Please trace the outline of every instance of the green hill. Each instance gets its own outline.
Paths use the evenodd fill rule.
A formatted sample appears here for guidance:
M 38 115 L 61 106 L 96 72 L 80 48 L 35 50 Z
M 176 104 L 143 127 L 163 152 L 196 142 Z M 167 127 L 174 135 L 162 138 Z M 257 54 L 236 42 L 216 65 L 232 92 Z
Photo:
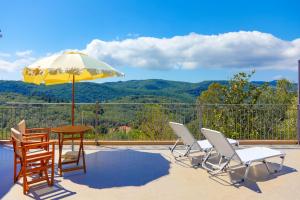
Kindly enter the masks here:
M 190 103 L 195 102 L 197 96 L 203 91 L 205 91 L 212 82 L 218 82 L 222 84 L 228 84 L 228 81 L 205 81 L 198 83 L 193 83 L 155 79 L 151 79 L 147 80 L 135 80 L 115 82 L 100 83 L 84 82 L 75 84 L 75 91 L 76 102 L 86 103 L 99 101 L 100 102 L 114 101 L 119 102 L 151 102 L 155 103 L 162 102 L 181 102 Z M 3 97 L 8 93 L 15 93 L 20 95 L 12 101 L 20 100 L 21 101 L 28 102 L 28 98 L 31 100 L 29 101 L 60 102 L 70 102 L 71 98 L 71 91 L 72 87 L 71 84 L 65 84 L 49 86 L 29 84 L 19 81 L 0 81 L 0 93 L 2 93 L 2 101 L 11 99 L 8 97 Z M 270 82 L 270 85 L 276 85 L 276 82 Z M 257 84 L 261 84 L 265 82 L 254 82 Z M 22 96 L 28 97 L 26 98 L 20 96 Z

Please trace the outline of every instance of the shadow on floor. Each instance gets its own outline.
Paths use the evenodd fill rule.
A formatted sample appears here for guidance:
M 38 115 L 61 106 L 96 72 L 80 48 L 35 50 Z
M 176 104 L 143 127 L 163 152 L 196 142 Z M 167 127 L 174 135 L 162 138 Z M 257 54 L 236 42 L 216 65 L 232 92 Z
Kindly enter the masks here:
M 1 165 L 0 170 L 0 175 L 1 179 L 0 184 L 0 199 L 4 198 L 4 197 L 10 190 L 14 185 L 13 180 L 13 150 L 12 146 L 4 145 L 0 145 L 0 161 Z M 28 196 L 34 199 L 60 199 L 76 194 L 76 193 L 65 189 L 56 182 L 53 187 L 49 187 L 46 183 L 42 183 L 31 187 Z M 18 184 L 22 187 L 23 187 L 22 182 L 22 180 L 20 180 L 16 183 Z M 21 188 L 20 192 L 22 193 L 23 191 Z
M 57 182 L 51 187 L 49 187 L 47 183 L 43 183 L 36 185 L 35 185 L 30 188 L 30 192 L 27 196 L 37 200 L 46 200 L 50 199 L 53 200 L 57 200 L 65 198 L 76 194 L 76 192 L 73 192 L 68 190 L 63 187 Z
M 141 186 L 158 179 L 169 174 L 170 163 L 161 154 L 144 152 L 126 149 L 122 150 L 109 150 L 99 151 L 94 153 L 86 154 L 87 173 L 85 174 L 81 172 L 76 174 L 72 173 L 68 173 L 64 174 L 64 179 L 68 179 L 77 184 L 85 185 L 92 188 L 102 189 L 107 188 L 131 186 Z
M 296 169 L 285 166 L 283 166 L 282 170 L 279 172 L 270 174 L 267 170 L 264 164 L 260 163 L 260 164 L 253 165 L 250 169 L 248 176 L 248 179 L 243 182 L 235 183 L 233 182 L 236 182 L 241 179 L 244 174 L 246 168 L 242 167 L 238 168 L 230 171 L 230 172 L 218 174 L 219 175 L 210 176 L 212 179 L 224 185 L 230 186 L 230 185 L 238 188 L 241 187 L 245 187 L 249 189 L 258 193 L 262 193 L 262 192 L 257 183 L 259 182 L 263 182 L 271 180 L 276 178 L 280 176 L 296 172 L 298 171 Z M 273 171 L 279 168 L 279 164 L 278 163 L 268 162 L 269 166 L 272 172 Z
M 0 199 L 2 199 L 4 195 L 8 192 L 13 185 L 13 149 L 11 146 L 1 145 L 0 146 L 0 161 L 1 165 L 0 170 L 0 175 L 1 179 L 0 184 Z

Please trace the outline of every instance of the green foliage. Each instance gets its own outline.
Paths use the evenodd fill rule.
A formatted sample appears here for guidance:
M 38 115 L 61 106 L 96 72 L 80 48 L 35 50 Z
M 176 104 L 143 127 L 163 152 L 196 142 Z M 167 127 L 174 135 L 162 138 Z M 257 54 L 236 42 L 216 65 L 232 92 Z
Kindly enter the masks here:
M 267 83 L 258 86 L 252 82 L 250 82 L 250 79 L 255 72 L 254 71 L 249 74 L 242 72 L 235 74 L 231 80 L 230 80 L 228 85 L 221 85 L 218 83 L 214 83 L 209 86 L 207 91 L 202 92 L 199 98 L 200 102 L 206 104 L 256 104 L 260 96 L 268 87 Z
M 292 107 L 297 104 L 293 101 L 296 94 L 292 83 L 285 79 L 277 81 L 276 88 L 274 88 L 265 83 L 258 85 L 250 81 L 250 79 L 255 72 L 249 74 L 245 73 L 238 73 L 230 80 L 228 85 L 221 85 L 217 83 L 211 84 L 208 88 L 208 90 L 202 93 L 199 98 L 203 115 L 203 126 L 218 130 L 224 132 L 228 137 L 244 139 L 271 139 L 278 139 L 283 136 L 278 137 L 278 131 L 284 132 L 293 138 L 295 131 L 290 128 L 295 122 L 296 117 L 292 114 L 296 109 Z
M 94 139 L 97 134 L 100 140 L 168 140 L 175 137 L 168 124 L 169 120 L 186 124 L 189 129 L 196 138 L 202 138 L 199 128 L 201 119 L 203 126 L 224 132 L 229 137 L 241 139 L 278 139 L 295 138 L 296 126 L 296 114 L 295 85 L 286 80 L 267 83 L 250 81 L 254 72 L 249 74 L 243 73 L 238 73 L 229 81 L 207 81 L 199 83 L 188 83 L 171 81 L 157 80 L 131 81 L 99 84 L 93 83 L 76 83 L 76 102 L 94 102 L 90 104 L 76 104 L 75 120 L 76 124 L 86 124 L 94 127 L 93 131 L 85 135 L 85 139 Z M 52 86 L 38 86 L 15 81 L 0 81 L 0 127 L 0 137 L 9 139 L 9 130 L 19 121 L 25 117 L 29 127 L 46 126 L 54 127 L 59 125 L 70 124 L 71 114 L 71 104 L 50 104 L 44 105 L 39 103 L 50 102 L 71 102 L 71 84 Z M 16 102 L 37 103 L 28 105 L 16 104 L 8 104 L 4 102 Z M 111 101 L 111 104 L 94 104 L 95 101 Z M 200 92 L 201 94 L 198 99 L 200 106 L 192 104 Z M 122 131 L 121 126 L 129 127 L 129 131 Z
M 100 140 L 150 140 L 150 138 L 144 133 L 140 130 L 134 129 L 128 133 L 120 131 L 115 132 L 108 134 L 100 134 L 99 137 Z
M 177 102 L 190 103 L 194 103 L 201 92 L 206 91 L 209 86 L 213 83 L 217 83 L 225 86 L 229 84 L 228 81 L 205 81 L 198 83 L 192 83 L 154 79 L 148 80 L 138 80 L 102 83 L 102 84 L 87 82 L 80 82 L 75 84 L 75 101 L 83 103 L 95 103 L 96 101 L 103 102 L 121 102 L 126 103 L 130 102 L 149 103 L 172 103 Z M 50 86 L 29 84 L 19 81 L 0 81 L 0 93 L 16 93 L 30 98 L 34 98 L 39 101 L 55 103 L 70 102 L 71 100 L 71 84 L 52 85 Z M 264 84 L 263 82 L 253 82 L 254 85 L 259 85 Z M 25 99 L 18 99 L 22 102 L 29 102 Z M 277 84 L 270 81 L 270 85 L 274 86 Z
M 170 139 L 173 135 L 171 130 L 168 124 L 169 120 L 168 114 L 164 112 L 161 106 L 159 105 L 146 105 L 138 115 L 137 121 L 139 129 L 149 138 L 152 140 Z
M 287 109 L 285 113 L 284 118 L 279 125 L 277 132 L 278 132 L 277 137 L 277 139 L 294 138 L 296 138 L 297 128 L 297 120 L 296 122 L 297 116 L 297 97 L 294 96 L 291 100 L 292 103 L 291 104 Z M 291 131 L 286 131 L 289 130 Z

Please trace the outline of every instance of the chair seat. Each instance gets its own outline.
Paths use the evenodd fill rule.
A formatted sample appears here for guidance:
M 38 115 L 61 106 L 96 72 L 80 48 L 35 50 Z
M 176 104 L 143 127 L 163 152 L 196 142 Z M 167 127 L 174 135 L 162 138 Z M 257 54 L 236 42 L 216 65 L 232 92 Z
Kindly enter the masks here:
M 38 154 L 43 153 L 47 153 L 49 152 L 43 149 L 30 149 L 28 153 L 27 151 L 27 156 L 31 155 L 29 156 Z
M 239 156 L 242 162 L 246 164 L 251 162 L 260 161 L 264 160 L 268 158 L 284 156 L 285 155 L 283 152 L 276 150 L 264 147 L 251 147 L 251 148 L 236 150 L 237 155 Z
M 212 147 L 212 146 L 208 140 L 198 140 L 197 142 L 201 148 L 205 151 L 207 151 L 211 149 Z M 234 145 L 238 144 L 238 141 L 228 138 L 227 137 L 228 142 L 232 145 Z

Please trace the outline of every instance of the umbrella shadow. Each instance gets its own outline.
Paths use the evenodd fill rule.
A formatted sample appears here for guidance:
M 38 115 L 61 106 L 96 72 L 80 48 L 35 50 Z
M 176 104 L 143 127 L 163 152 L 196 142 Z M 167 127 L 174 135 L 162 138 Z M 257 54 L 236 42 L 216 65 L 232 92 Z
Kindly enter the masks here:
M 118 187 L 135 186 L 141 186 L 158 179 L 169 174 L 170 163 L 161 154 L 136 151 L 134 150 L 125 149 L 123 150 L 109 150 L 99 151 L 94 153 L 86 154 L 86 159 L 87 173 L 75 173 L 77 174 L 70 173 L 64 174 L 64 179 L 68 179 L 77 184 L 85 185 L 91 188 L 103 189 L 108 188 Z
M 0 184 L 0 199 L 2 199 L 6 193 L 8 193 L 12 186 L 14 185 L 13 180 L 13 148 L 10 146 L 4 145 L 0 145 L 0 164 L 1 162 L 0 169 L 0 175 L 1 179 Z

